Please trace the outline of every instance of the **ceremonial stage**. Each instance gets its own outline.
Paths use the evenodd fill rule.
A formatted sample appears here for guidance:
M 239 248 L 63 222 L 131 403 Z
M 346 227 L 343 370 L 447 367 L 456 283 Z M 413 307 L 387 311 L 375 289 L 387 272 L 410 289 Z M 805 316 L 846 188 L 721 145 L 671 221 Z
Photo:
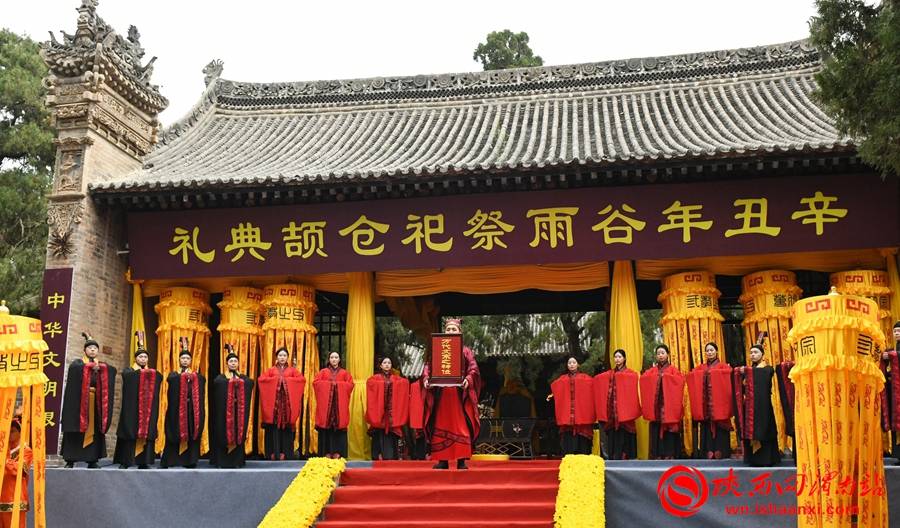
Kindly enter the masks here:
M 478 527 L 535 528 L 552 526 L 559 460 L 471 462 L 469 471 L 434 471 L 428 461 L 349 462 L 336 492 L 317 526 L 324 528 L 379 527 Z M 219 528 L 257 526 L 302 467 L 303 461 L 249 461 L 244 469 L 223 470 L 209 467 L 205 460 L 195 469 L 176 469 L 120 470 L 107 459 L 96 470 L 53 468 L 47 470 L 47 520 L 50 527 L 101 526 L 126 526 L 130 528 L 152 528 L 185 526 Z M 795 468 L 787 463 L 774 468 L 747 468 L 738 461 L 685 460 L 667 461 L 607 461 L 605 476 L 606 521 L 608 527 L 645 527 L 675 521 L 684 526 L 796 527 L 797 516 L 762 512 L 796 507 L 796 494 L 777 489 L 797 473 Z M 693 515 L 680 520 L 663 509 L 657 493 L 661 475 L 678 464 L 698 469 L 708 487 L 708 497 Z M 886 465 L 885 476 L 892 527 L 900 527 L 900 466 Z M 718 489 L 733 469 L 730 492 Z M 772 485 L 767 494 L 757 483 L 769 481 Z

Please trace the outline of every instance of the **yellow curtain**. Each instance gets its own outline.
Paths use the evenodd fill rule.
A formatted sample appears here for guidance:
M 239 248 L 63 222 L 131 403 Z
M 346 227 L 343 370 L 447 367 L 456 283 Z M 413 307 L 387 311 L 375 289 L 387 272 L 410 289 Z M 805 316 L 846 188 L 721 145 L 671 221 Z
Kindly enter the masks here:
M 636 263 L 637 280 L 658 280 L 668 275 L 694 269 L 704 269 L 714 274 L 740 276 L 755 272 L 761 269 L 798 269 L 825 272 L 832 272 L 856 268 L 882 268 L 884 261 L 878 249 L 786 253 L 714 257 L 699 257 L 687 259 L 655 260 L 641 260 Z
M 368 438 L 365 419 L 366 403 L 366 381 L 373 372 L 374 366 L 374 335 L 375 329 L 374 304 L 374 278 L 372 273 L 366 272 L 348 273 L 350 285 L 346 327 L 346 341 L 347 345 L 346 364 L 355 384 L 350 403 L 350 423 L 348 429 L 349 457 L 353 459 L 371 459 L 371 448 Z
M 613 365 L 612 353 L 617 349 L 623 349 L 626 353 L 626 367 L 640 373 L 642 369 L 643 353 L 643 343 L 632 263 L 628 261 L 617 261 L 614 263 L 609 320 L 609 328 L 610 338 L 609 349 L 610 355 L 609 364 Z M 647 459 L 649 452 L 648 424 L 643 418 L 639 418 L 636 423 L 638 454 L 638 459 Z
M 891 291 L 890 302 L 891 317 L 894 323 L 900 321 L 900 274 L 898 274 L 897 256 L 897 249 L 881 250 L 885 260 L 885 266 L 888 276 L 888 285 Z M 891 335 L 885 335 L 888 340 L 892 339 Z M 893 345 L 888 343 L 888 349 Z
M 34 494 L 32 499 L 35 527 L 42 528 L 46 526 L 45 496 L 46 484 L 46 445 L 44 421 L 44 386 L 49 380 L 42 371 L 44 354 L 49 350 L 42 337 L 42 326 L 40 320 L 19 316 L 10 315 L 4 304 L 0 309 L 0 326 L 5 330 L 0 336 L 0 356 L 3 360 L 0 366 L 0 459 L 5 465 L 9 454 L 9 436 L 18 390 L 22 391 L 22 408 L 20 446 L 27 444 L 31 447 L 33 458 L 33 471 L 24 466 L 24 456 L 19 456 L 13 496 L 12 527 L 19 528 L 19 498 L 25 485 L 23 474 L 28 470 L 33 477 Z M 0 474 L 0 486 L 5 478 L 12 478 L 3 470 Z
M 263 292 L 262 305 L 265 309 L 265 321 L 262 327 L 265 334 L 265 341 L 261 353 L 260 365 L 267 366 L 274 364 L 275 351 L 284 346 L 290 354 L 289 360 L 303 375 L 307 381 L 304 392 L 304 407 L 300 417 L 299 434 L 295 439 L 295 447 L 299 447 L 303 454 L 317 453 L 318 436 L 315 427 L 315 401 L 312 388 L 312 380 L 319 370 L 319 353 L 314 320 L 317 309 L 315 302 L 316 290 L 312 286 L 286 283 L 267 286 Z M 264 437 L 260 431 L 260 448 L 264 447 Z
M 385 301 L 388 307 L 407 329 L 411 330 L 425 345 L 426 351 L 430 350 L 431 334 L 438 330 L 440 309 L 433 297 L 385 297 Z
M 811 484 L 804 493 L 798 493 L 798 527 L 887 527 L 886 490 L 873 491 L 885 483 L 880 432 L 880 393 L 885 380 L 876 363 L 885 340 L 878 321 L 878 307 L 874 301 L 859 296 L 841 295 L 836 293 L 804 299 L 794 305 L 794 325 L 787 339 L 796 350 L 796 363 L 789 376 L 796 386 L 795 425 L 797 445 L 796 453 L 798 481 L 802 478 Z M 817 475 L 835 473 L 841 481 L 859 483 L 859 487 L 831 486 L 830 490 L 814 484 Z M 808 513 L 841 507 L 846 512 L 858 507 L 859 515 L 855 524 L 851 515 L 835 515 Z
M 217 330 L 220 334 L 220 372 L 226 369 L 226 344 L 232 345 L 235 354 L 239 355 L 240 367 L 251 379 L 257 380 L 261 371 L 259 358 L 261 345 L 263 312 L 262 300 L 263 290 L 246 287 L 229 287 L 224 290 L 222 301 L 218 303 L 221 317 Z M 245 444 L 245 453 L 249 455 L 253 451 L 254 438 L 257 440 L 260 454 L 264 452 L 263 432 L 260 424 L 256 435 L 248 434 L 248 440 Z M 257 404 L 257 396 L 255 390 L 251 400 L 249 423 L 253 425 Z M 263 365 L 263 369 L 269 366 Z
M 490 266 L 432 269 L 423 269 L 377 272 L 375 280 L 375 294 L 384 297 L 403 297 L 428 295 L 444 292 L 455 292 L 475 294 L 502 293 L 531 289 L 554 291 L 582 291 L 609 286 L 609 271 L 607 262 L 566 264 Z
M 744 318 L 742 324 L 744 330 L 746 365 L 750 364 L 749 347 L 757 341 L 757 335 L 766 331 L 768 335 L 764 342 L 765 359 L 771 365 L 794 360 L 793 352 L 787 341 L 788 333 L 791 327 L 791 307 L 802 295 L 802 290 L 797 286 L 795 273 L 784 270 L 767 270 L 744 276 L 742 280 L 742 293 L 739 298 L 744 310 Z M 773 383 L 772 392 L 772 400 L 777 428 L 779 448 L 783 450 L 790 445 L 785 426 L 781 400 L 777 385 Z
M 284 283 L 306 284 L 313 287 L 318 291 L 323 291 L 347 294 L 349 288 L 346 273 L 324 273 L 313 275 L 278 275 L 193 278 L 190 283 L 195 287 L 211 292 L 221 292 L 228 287 L 245 286 L 263 289 L 269 284 Z M 163 289 L 180 285 L 182 281 L 178 279 L 170 279 L 166 280 L 147 280 L 143 287 L 145 297 L 158 296 Z
M 132 286 L 132 310 L 131 335 L 138 331 L 146 333 L 143 309 L 142 280 L 133 280 L 130 266 L 126 272 L 126 279 Z M 130 342 L 129 354 L 130 364 L 133 363 L 135 354 L 137 349 L 137 340 L 133 338 Z
M 154 306 L 160 322 L 156 331 L 158 340 L 157 369 L 165 378 L 169 373 L 178 369 L 178 356 L 181 351 L 180 339 L 187 338 L 192 358 L 191 369 L 207 378 L 207 391 L 210 390 L 211 382 L 209 375 L 209 339 L 211 332 L 208 326 L 208 317 L 212 310 L 209 304 L 209 293 L 195 288 L 183 287 L 171 287 L 160 292 L 160 302 Z M 160 392 L 160 409 L 158 421 L 158 435 L 155 446 L 157 452 L 162 452 L 165 445 L 165 410 L 168 404 L 166 391 L 164 387 Z M 209 428 L 205 426 L 201 439 L 201 455 L 209 451 Z M 206 407 L 206 416 L 208 416 L 208 399 L 204 403 Z
M 718 300 L 721 294 L 716 287 L 714 274 L 704 271 L 694 271 L 668 276 L 663 279 L 662 292 L 658 297 L 663 309 L 662 324 L 665 342 L 671 349 L 670 362 L 685 374 L 704 361 L 703 351 L 707 342 L 717 343 L 720 361 L 725 361 L 725 351 L 723 339 L 722 324 L 723 318 L 719 312 Z M 691 416 L 687 388 L 684 389 L 684 406 L 683 439 L 686 452 L 691 455 L 693 449 Z
M 830 274 L 831 285 L 837 288 L 838 292 L 845 295 L 855 295 L 865 297 L 874 301 L 878 308 L 878 316 L 884 335 L 889 336 L 894 322 L 891 307 L 892 292 L 890 287 L 889 276 L 887 271 L 857 269 Z

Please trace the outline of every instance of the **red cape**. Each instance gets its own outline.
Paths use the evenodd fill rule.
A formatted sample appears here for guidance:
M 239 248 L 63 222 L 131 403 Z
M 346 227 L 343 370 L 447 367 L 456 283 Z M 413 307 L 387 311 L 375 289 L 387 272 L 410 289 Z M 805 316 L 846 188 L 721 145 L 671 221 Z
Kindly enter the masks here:
M 728 365 L 720 362 L 710 368 L 706 363 L 698 366 L 686 376 L 692 420 L 699 421 L 711 420 L 716 421 L 729 420 L 732 416 L 732 368 Z M 712 408 L 712 417 L 707 416 L 707 395 L 704 389 L 704 380 L 706 372 L 709 372 L 709 383 Z
M 553 395 L 556 421 L 557 425 L 589 425 L 595 422 L 593 387 L 593 378 L 581 372 L 572 377 L 566 373 L 557 378 L 551 385 L 551 390 Z M 572 406 L 573 392 L 574 390 L 574 410 Z
M 272 366 L 257 379 L 260 397 L 260 408 L 261 424 L 275 424 L 274 414 L 277 389 L 280 375 L 278 367 Z M 287 386 L 290 408 L 289 421 L 293 424 L 297 422 L 301 409 L 306 380 L 295 368 L 289 366 L 284 369 L 283 376 Z
M 683 394 L 685 383 L 683 374 L 670 364 L 662 371 L 662 390 L 663 400 L 662 417 L 657 417 L 656 405 L 658 394 L 659 367 L 653 367 L 644 372 L 640 379 L 641 407 L 644 418 L 649 421 L 660 422 L 664 424 L 679 424 L 683 417 Z
M 409 428 L 420 430 L 424 428 L 424 392 L 421 379 L 411 384 L 410 383 L 409 402 Z
M 613 417 L 609 415 L 609 401 L 612 386 L 615 385 L 615 398 L 613 403 L 615 407 L 615 418 L 618 423 L 629 422 L 634 420 L 641 416 L 641 409 L 638 399 L 638 374 L 632 370 L 626 368 L 620 371 L 610 370 L 593 377 L 593 387 L 596 417 L 599 422 L 605 423 L 613 421 Z
M 406 424 L 409 418 L 409 381 L 393 373 L 390 378 L 392 386 L 390 408 L 391 412 L 390 423 L 385 423 L 385 377 L 381 374 L 375 374 L 366 381 L 367 397 L 366 419 L 369 426 L 374 429 L 391 429 L 401 427 Z
M 328 428 L 328 413 L 331 406 L 331 400 L 333 393 L 337 393 L 338 429 L 346 429 L 349 423 L 349 414 L 350 396 L 354 388 L 353 380 L 349 373 L 341 368 L 334 371 L 326 367 L 317 374 L 313 382 L 313 387 L 316 399 L 316 427 L 323 428 Z
M 900 359 L 896 350 L 888 350 L 888 360 L 879 360 L 880 367 L 887 380 L 888 374 L 887 368 L 890 366 L 891 369 L 889 382 L 891 383 L 891 401 L 888 401 L 888 390 L 882 390 L 880 395 L 882 402 L 882 429 L 886 431 L 900 431 Z

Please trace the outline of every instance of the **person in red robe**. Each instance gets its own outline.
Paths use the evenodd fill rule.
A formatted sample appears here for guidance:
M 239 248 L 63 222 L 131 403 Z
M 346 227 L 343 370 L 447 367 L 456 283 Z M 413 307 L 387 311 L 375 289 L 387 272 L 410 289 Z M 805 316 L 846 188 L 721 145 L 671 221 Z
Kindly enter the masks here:
M 641 407 L 644 418 L 650 422 L 649 432 L 650 440 L 650 457 L 654 459 L 673 459 L 680 456 L 680 437 L 683 414 L 683 398 L 685 382 L 683 374 L 669 363 L 669 348 L 664 344 L 659 344 L 656 349 L 656 363 L 642 374 L 640 381 Z
M 718 346 L 711 341 L 705 345 L 706 360 L 687 375 L 687 381 L 692 417 L 699 432 L 695 437 L 700 443 L 694 445 L 696 458 L 724 459 L 731 458 L 732 404 L 732 368 L 719 360 Z
M 425 407 L 425 432 L 430 444 L 431 458 L 438 461 L 433 467 L 437 469 L 449 469 L 449 460 L 457 460 L 457 469 L 468 469 L 464 461 L 471 457 L 473 444 L 481 430 L 478 410 L 479 392 L 481 385 L 480 373 L 472 349 L 463 346 L 463 371 L 465 375 L 461 387 L 429 387 L 431 364 L 426 364 L 423 374 L 423 386 L 426 390 Z M 461 319 L 448 319 L 444 328 L 445 333 L 461 333 Z
M 276 351 L 276 363 L 259 376 L 257 382 L 259 387 L 261 424 L 264 430 L 265 457 L 270 460 L 284 460 L 293 458 L 296 425 L 302 408 L 302 400 L 306 381 L 303 375 L 288 363 L 289 353 L 286 348 L 282 347 Z
M 882 429 L 890 434 L 891 440 L 890 456 L 897 459 L 900 464 L 900 358 L 898 354 L 900 350 L 900 320 L 894 324 L 892 331 L 892 338 L 894 342 L 894 349 L 883 351 L 880 363 L 881 370 L 885 377 L 885 389 L 881 392 L 882 406 Z
M 761 344 L 751 346 L 750 353 L 751 367 L 739 367 L 734 370 L 734 396 L 736 404 L 736 421 L 743 448 L 745 465 L 758 467 L 776 466 L 780 462 L 781 454 L 778 446 L 777 429 L 771 397 L 774 369 L 765 362 L 763 348 Z
M 414 460 L 424 460 L 426 452 L 426 441 L 424 433 L 424 401 L 425 393 L 421 378 L 409 384 L 409 416 L 408 425 L 410 438 L 408 444 L 410 448 L 410 458 Z
M 551 394 L 546 398 L 554 400 L 555 417 L 560 436 L 560 442 L 562 454 L 590 454 L 592 449 L 593 431 L 593 426 L 596 420 L 595 416 L 593 392 L 593 378 L 578 371 L 579 363 L 575 357 L 568 357 L 567 362 L 567 372 L 558 377 L 551 385 Z
M 608 459 L 621 460 L 637 459 L 637 439 L 635 421 L 641 414 L 638 393 L 638 374 L 626 367 L 626 352 L 619 348 L 613 354 L 614 368 L 594 377 L 593 384 L 596 417 L 606 432 L 607 441 L 606 450 Z
M 316 428 L 319 434 L 318 453 L 329 458 L 347 458 L 348 454 L 347 429 L 349 423 L 350 397 L 354 387 L 353 378 L 346 370 L 340 367 L 340 355 L 336 352 L 330 352 L 328 356 L 328 362 L 326 367 L 320 370 L 313 381 L 313 387 L 317 405 L 316 414 Z
M 380 371 L 369 378 L 366 383 L 367 391 L 367 399 L 366 420 L 369 427 L 369 433 L 372 437 L 372 460 L 399 460 L 399 441 L 403 433 L 403 427 L 409 419 L 409 381 L 392 372 L 392 360 L 388 357 L 383 357 L 380 363 Z
M 2 487 L 0 491 L 0 528 L 8 528 L 12 526 L 14 514 L 19 518 L 18 526 L 26 528 L 26 518 L 30 505 L 28 490 L 29 478 L 28 472 L 33 460 L 32 448 L 21 442 L 21 415 L 17 414 L 12 420 L 8 439 L 9 449 L 4 469 L 4 475 Z M 23 457 L 22 476 L 20 494 L 17 500 L 15 492 L 17 476 L 19 471 L 19 456 Z M 18 514 L 14 513 L 16 508 L 18 502 Z

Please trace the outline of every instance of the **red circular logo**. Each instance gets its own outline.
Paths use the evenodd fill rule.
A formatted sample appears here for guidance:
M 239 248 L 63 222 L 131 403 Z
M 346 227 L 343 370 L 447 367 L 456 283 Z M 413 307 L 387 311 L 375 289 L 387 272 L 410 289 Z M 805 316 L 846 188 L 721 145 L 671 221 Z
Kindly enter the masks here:
M 703 474 L 697 468 L 681 465 L 677 465 L 667 470 L 659 479 L 657 491 L 661 506 L 671 515 L 683 518 L 689 517 L 697 513 L 707 500 L 709 492 L 707 482 Z

